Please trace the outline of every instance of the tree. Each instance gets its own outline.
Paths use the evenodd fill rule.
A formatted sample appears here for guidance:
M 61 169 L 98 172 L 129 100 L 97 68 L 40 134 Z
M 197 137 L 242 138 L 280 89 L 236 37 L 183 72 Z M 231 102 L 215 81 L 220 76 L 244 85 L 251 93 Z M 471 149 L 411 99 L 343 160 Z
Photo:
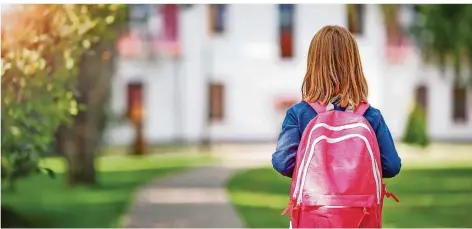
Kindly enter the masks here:
M 39 157 L 50 150 L 56 132 L 61 125 L 65 130 L 67 142 L 62 149 L 73 149 L 72 145 L 83 144 L 83 139 L 91 139 L 78 134 L 79 130 L 100 129 L 95 118 L 101 115 L 88 115 L 99 105 L 103 105 L 103 101 L 92 103 L 89 95 L 106 98 L 97 94 L 97 88 L 91 89 L 86 87 L 95 83 L 102 87 L 106 81 L 104 75 L 110 75 L 109 72 L 105 73 L 103 69 L 108 69 L 111 57 L 109 43 L 115 35 L 116 27 L 125 20 L 126 5 L 75 5 L 60 4 L 56 5 L 17 5 L 8 12 L 2 12 L 2 26 L 2 77 L 1 81 L 2 91 L 2 123 L 1 127 L 2 141 L 2 183 L 12 186 L 15 179 L 45 169 L 39 167 Z M 69 173 L 75 173 L 77 167 L 84 167 L 77 159 L 79 154 L 95 153 L 96 145 L 91 144 L 86 151 L 81 149 L 79 153 L 66 153 L 70 165 Z M 99 57 L 107 62 L 94 73 L 86 71 L 91 59 Z M 84 109 L 84 105 L 94 105 Z M 68 176 L 74 179 L 79 176 Z M 98 125 L 92 129 L 91 125 Z M 53 173 L 46 169 L 49 174 Z
M 2 93 L 2 181 L 11 186 L 15 178 L 27 175 L 34 171 L 38 171 L 39 156 L 46 151 L 53 137 L 53 133 L 58 126 L 71 120 L 71 115 L 77 114 L 78 107 L 73 95 L 73 87 L 71 78 L 74 74 L 74 58 L 80 50 L 81 45 L 77 39 L 86 28 L 75 26 L 68 14 L 71 8 L 52 5 L 45 7 L 38 5 L 26 5 L 16 7 L 6 14 L 2 14 L 2 21 L 9 21 L 2 24 L 2 77 L 1 81 Z M 57 25 L 62 24 L 62 29 Z
M 419 9 L 421 20 L 414 26 L 413 31 L 416 38 L 419 42 L 424 59 L 431 62 L 437 63 L 443 69 L 447 66 L 452 66 L 455 72 L 455 84 L 465 85 L 467 83 L 472 84 L 472 71 L 465 75 L 463 70 L 467 68 L 472 69 L 472 5 L 449 4 L 433 5 L 427 5 L 419 5 Z

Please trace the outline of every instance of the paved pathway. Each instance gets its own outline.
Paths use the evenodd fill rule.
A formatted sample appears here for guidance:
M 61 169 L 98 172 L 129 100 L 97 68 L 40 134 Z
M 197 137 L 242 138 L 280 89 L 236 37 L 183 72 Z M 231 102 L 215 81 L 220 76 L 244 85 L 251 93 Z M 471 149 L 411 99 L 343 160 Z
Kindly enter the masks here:
M 192 168 L 177 174 L 173 174 L 166 178 L 159 178 L 145 186 L 141 188 L 137 194 L 136 199 L 124 221 L 124 227 L 129 228 L 165 228 L 243 228 L 244 224 L 233 207 L 226 192 L 226 183 L 237 170 L 244 168 L 252 168 L 260 166 L 264 166 L 270 163 L 270 154 L 267 154 L 267 146 L 258 147 L 250 146 L 249 147 L 239 148 L 234 147 L 224 148 L 215 147 L 211 150 L 213 156 L 221 161 L 217 166 L 211 166 L 200 168 Z
M 155 227 L 178 228 L 240 228 L 244 227 L 235 210 L 229 201 L 226 193 L 225 186 L 226 182 L 237 169 L 221 166 L 219 167 L 213 167 L 195 168 L 185 171 L 151 183 L 141 189 L 125 220 L 124 226 L 128 228 L 151 228 Z

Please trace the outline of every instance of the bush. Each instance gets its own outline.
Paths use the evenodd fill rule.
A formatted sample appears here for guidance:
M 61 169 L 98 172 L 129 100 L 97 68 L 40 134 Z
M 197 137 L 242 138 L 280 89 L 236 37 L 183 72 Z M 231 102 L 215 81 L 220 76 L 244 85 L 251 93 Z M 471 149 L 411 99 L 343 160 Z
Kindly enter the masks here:
M 417 104 L 415 104 L 413 109 L 409 116 L 405 133 L 403 137 L 403 142 L 408 144 L 417 145 L 422 146 L 420 147 L 425 147 L 429 144 L 429 140 L 427 130 L 427 119 L 426 114 L 422 108 L 422 107 Z

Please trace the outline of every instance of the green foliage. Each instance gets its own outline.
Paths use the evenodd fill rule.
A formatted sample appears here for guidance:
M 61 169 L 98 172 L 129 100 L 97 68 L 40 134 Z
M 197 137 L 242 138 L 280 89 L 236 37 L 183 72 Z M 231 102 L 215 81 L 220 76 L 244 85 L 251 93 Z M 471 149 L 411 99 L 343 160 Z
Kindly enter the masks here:
M 417 25 L 413 28 L 414 34 L 421 45 L 421 49 L 424 57 L 427 61 L 432 61 L 437 63 L 443 68 L 449 65 L 454 67 L 456 78 L 460 84 L 467 81 L 472 84 L 472 72 L 467 75 L 463 75 L 462 71 L 464 67 L 468 67 L 472 69 L 472 5 L 448 4 L 429 4 L 419 6 L 421 19 Z
M 15 5 L 10 12 L 2 13 L 2 33 L 1 61 L 2 73 L 1 83 L 2 107 L 1 127 L 2 141 L 2 183 L 10 185 L 15 178 L 24 176 L 34 172 L 45 171 L 38 164 L 40 156 L 50 150 L 55 132 L 59 126 L 70 123 L 75 115 L 84 107 L 75 100 L 77 95 L 76 86 L 79 59 L 81 54 L 91 49 L 94 44 L 101 41 L 106 41 L 117 34 L 112 28 L 126 19 L 126 5 L 109 5 L 99 4 L 81 5 L 77 4 L 36 5 Z M 47 174 L 52 175 L 51 170 L 46 170 Z
M 417 145 L 425 147 L 429 144 L 429 140 L 427 132 L 427 119 L 426 114 L 421 107 L 416 103 L 413 109 L 409 116 L 408 122 L 407 123 L 407 127 L 403 138 L 403 142 L 410 144 Z

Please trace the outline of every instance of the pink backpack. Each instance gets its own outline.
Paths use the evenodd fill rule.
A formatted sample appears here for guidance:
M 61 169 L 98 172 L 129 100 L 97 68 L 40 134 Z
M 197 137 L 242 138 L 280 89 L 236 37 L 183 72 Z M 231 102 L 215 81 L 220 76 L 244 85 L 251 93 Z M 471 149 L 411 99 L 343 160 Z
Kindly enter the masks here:
M 392 194 L 386 191 L 386 187 L 382 180 L 382 173 L 379 149 L 375 133 L 369 123 L 363 116 L 364 112 L 368 109 L 369 104 L 362 104 L 355 110 L 350 107 L 344 111 L 335 111 L 331 101 L 328 106 L 324 106 L 319 103 L 309 104 L 318 114 L 308 125 L 303 133 L 296 157 L 296 163 L 292 180 L 289 206 L 283 211 L 282 215 L 289 211 L 291 228 L 380 228 L 382 224 L 382 209 L 384 196 L 391 196 L 398 202 L 397 198 Z

